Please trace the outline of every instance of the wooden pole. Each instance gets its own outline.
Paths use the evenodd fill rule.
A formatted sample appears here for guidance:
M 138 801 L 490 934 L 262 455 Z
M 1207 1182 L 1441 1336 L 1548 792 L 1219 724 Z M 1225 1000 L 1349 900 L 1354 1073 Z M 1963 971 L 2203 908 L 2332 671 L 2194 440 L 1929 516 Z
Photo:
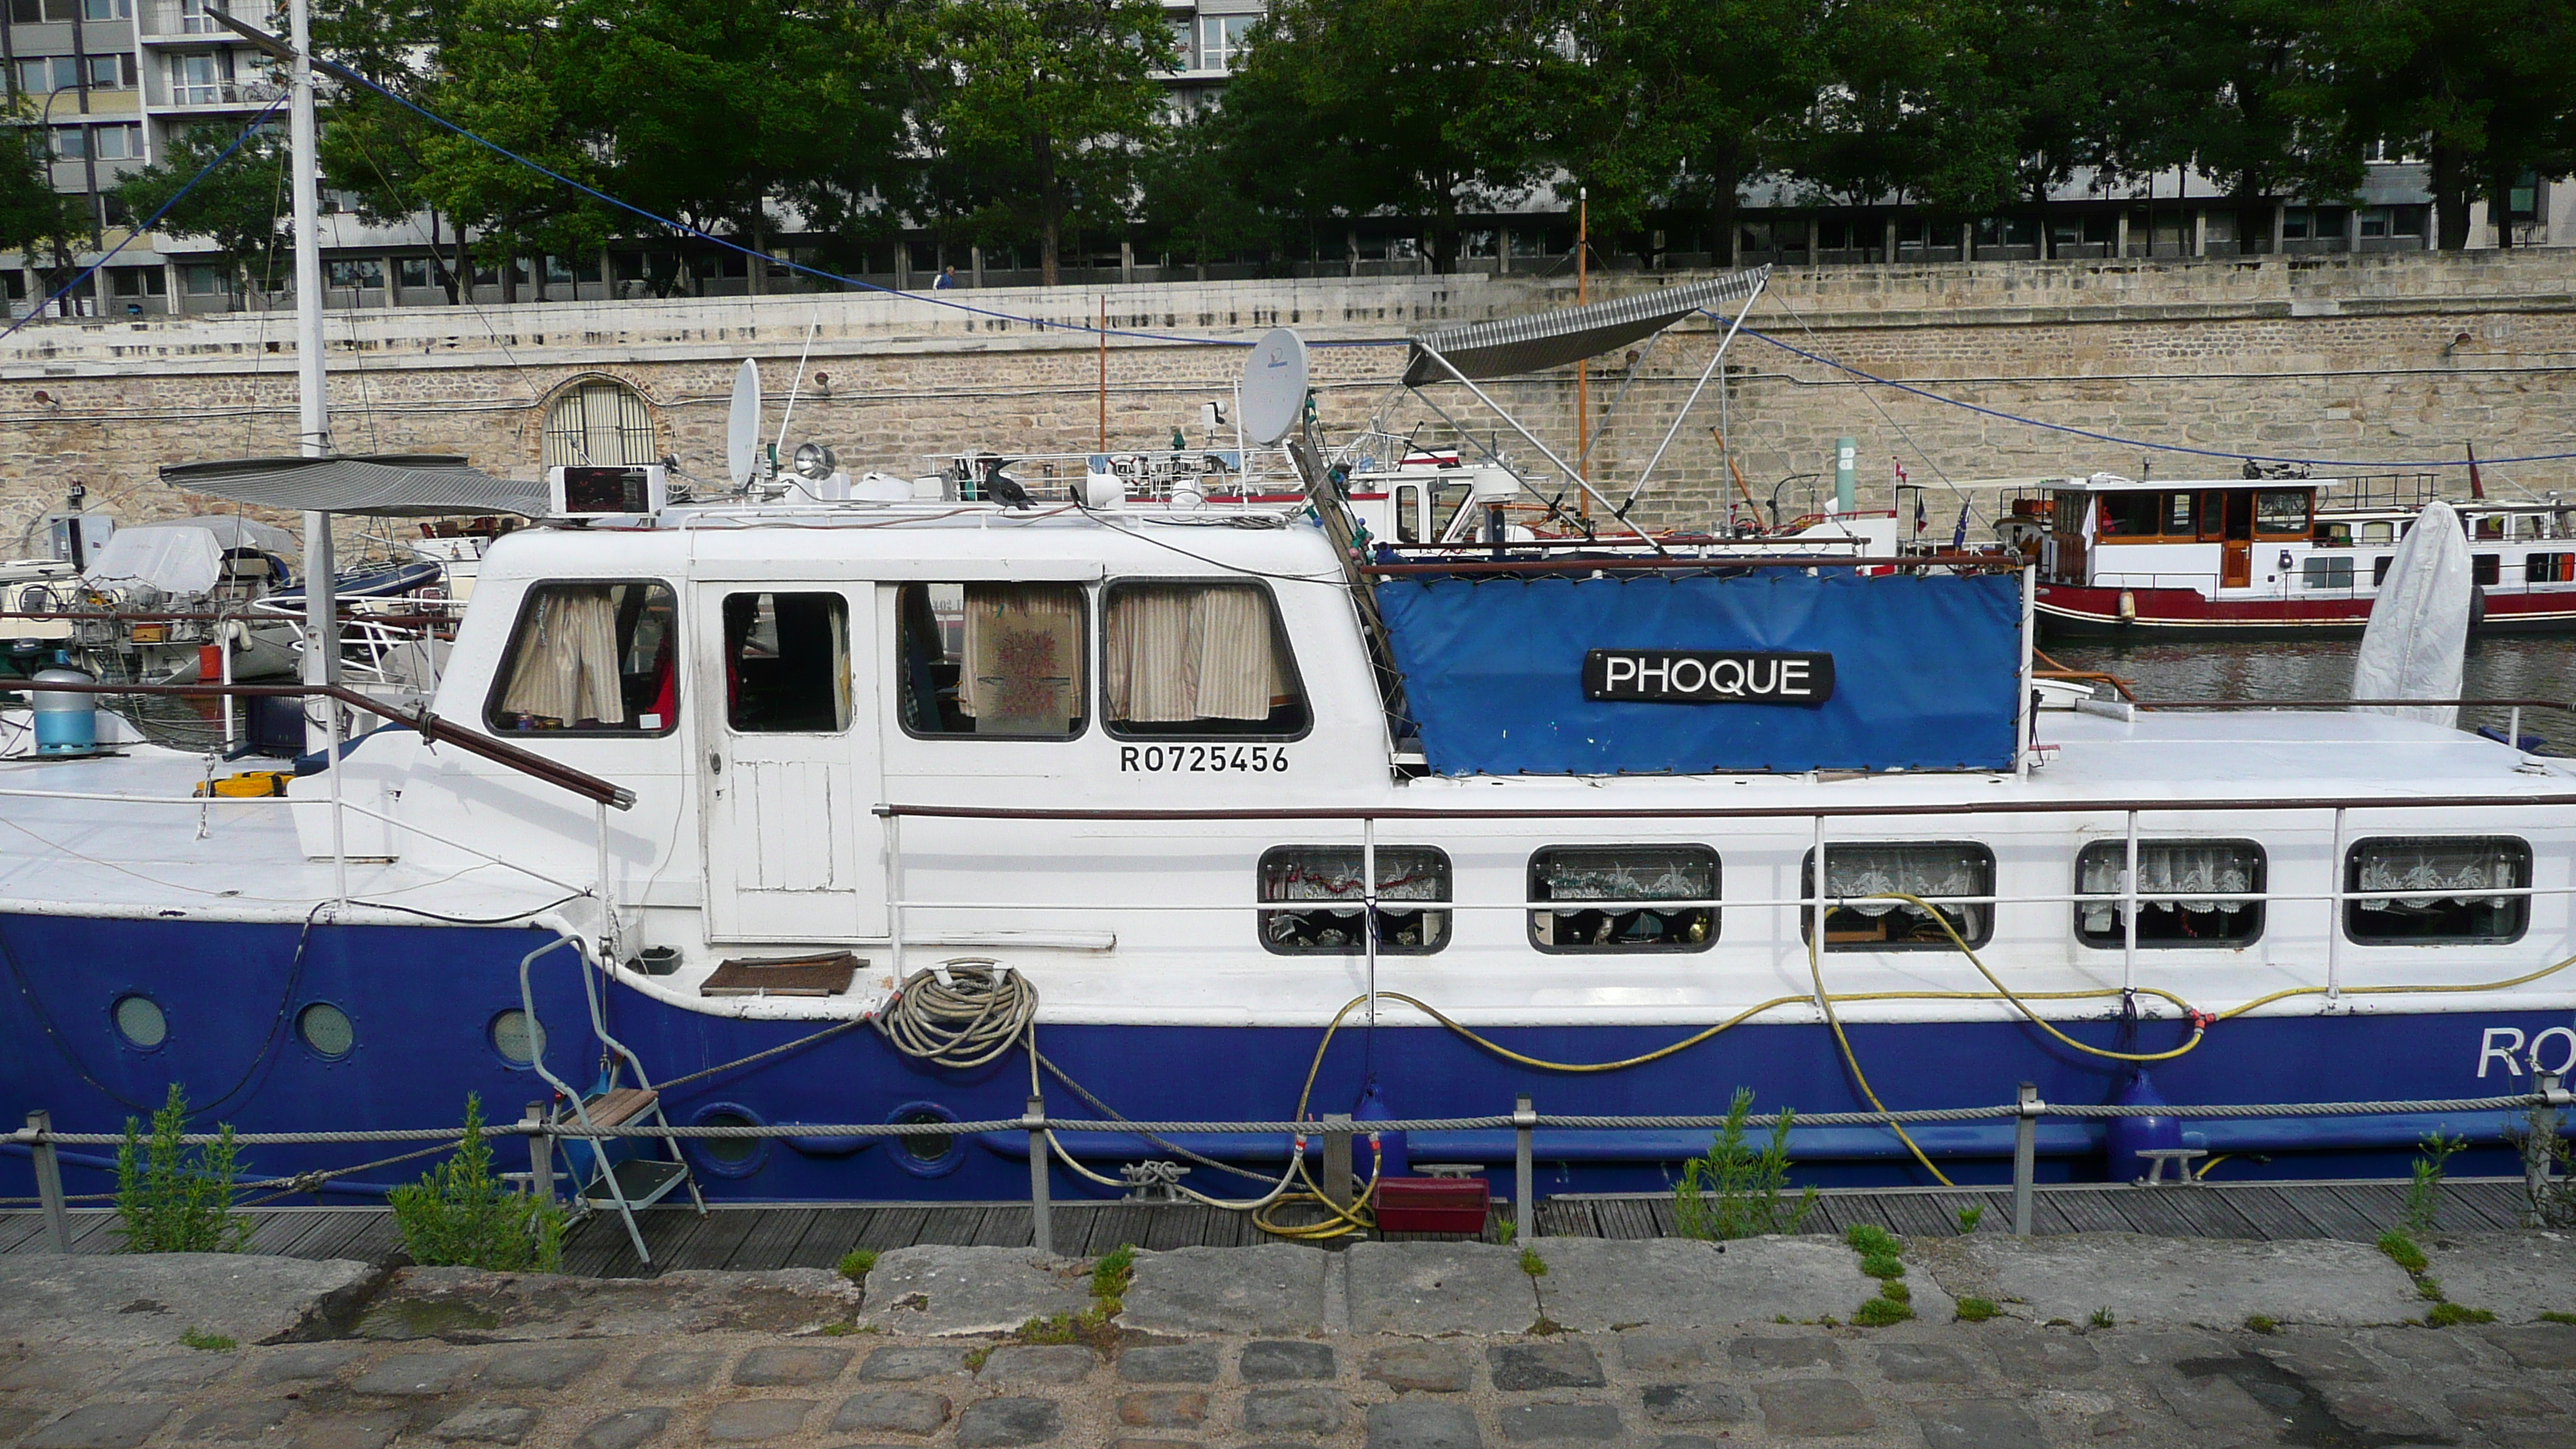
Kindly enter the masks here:
M 1577 438 L 1576 467 L 1579 481 L 1585 474 L 1589 445 L 1588 361 L 1580 359 L 1577 364 Z M 1578 188 L 1578 239 L 1577 252 L 1578 306 L 1588 302 L 1588 188 Z M 1589 491 L 1578 489 L 1579 516 L 1588 518 L 1591 512 Z
M 1099 413 L 1099 450 L 1107 452 L 1106 353 L 1107 319 L 1106 300 L 1104 295 L 1100 301 L 1099 324 L 1098 381 Z

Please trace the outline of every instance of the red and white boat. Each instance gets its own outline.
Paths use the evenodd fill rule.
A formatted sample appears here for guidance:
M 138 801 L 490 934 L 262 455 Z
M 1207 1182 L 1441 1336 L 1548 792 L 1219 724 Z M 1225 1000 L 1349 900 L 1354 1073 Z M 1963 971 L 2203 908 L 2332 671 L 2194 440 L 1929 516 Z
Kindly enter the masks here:
M 2146 480 L 2100 473 L 2048 481 L 2014 499 L 2000 529 L 2038 568 L 2034 602 L 2046 632 L 2057 637 L 2206 637 L 2354 633 L 2363 628 L 2398 541 L 2437 492 L 2433 476 Z M 2452 500 L 2469 535 L 2477 592 L 2471 628 L 2488 632 L 2576 632 L 2576 505 L 2552 497 L 2535 501 Z

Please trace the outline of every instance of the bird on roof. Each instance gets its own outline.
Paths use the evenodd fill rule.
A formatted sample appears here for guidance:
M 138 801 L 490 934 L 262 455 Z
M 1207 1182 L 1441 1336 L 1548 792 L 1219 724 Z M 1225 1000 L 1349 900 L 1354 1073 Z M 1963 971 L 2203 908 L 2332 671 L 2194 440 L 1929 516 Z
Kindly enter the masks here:
M 1022 485 L 1002 471 L 1007 460 L 988 456 L 981 460 L 983 468 L 980 490 L 986 500 L 998 502 L 1009 508 L 1024 510 L 1033 508 L 1033 499 Z

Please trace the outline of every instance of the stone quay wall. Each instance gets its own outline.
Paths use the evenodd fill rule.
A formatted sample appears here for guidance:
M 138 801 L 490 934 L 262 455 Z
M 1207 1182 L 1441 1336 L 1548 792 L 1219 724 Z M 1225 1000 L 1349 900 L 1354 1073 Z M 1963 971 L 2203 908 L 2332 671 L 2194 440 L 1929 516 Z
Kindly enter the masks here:
M 1829 479 L 1834 438 L 1856 437 L 1864 506 L 1886 507 L 1896 465 L 1930 488 L 1936 533 L 1955 515 L 1945 482 L 1989 503 L 1997 481 L 2102 469 L 2171 477 L 2238 476 L 2245 455 L 2319 459 L 2372 473 L 2407 464 L 2576 452 L 2576 249 L 2476 253 L 1821 268 L 1775 274 L 1636 509 L 1651 524 L 1706 525 L 1747 492 L 1799 513 Z M 850 468 L 919 473 L 927 457 L 983 449 L 1013 456 L 1094 450 L 1105 422 L 1112 449 L 1167 447 L 1176 426 L 1202 446 L 1201 404 L 1228 400 L 1246 343 L 1271 325 L 1296 326 L 1312 344 L 1320 420 L 1336 438 L 1373 420 L 1429 444 L 1453 439 L 1446 416 L 1520 465 L 1544 465 L 1536 450 L 1455 384 L 1415 397 L 1398 388 L 1407 332 L 1571 303 L 1573 280 L 1469 276 L 1064 288 L 350 311 L 327 318 L 333 440 L 340 450 L 456 453 L 497 474 L 534 475 L 548 406 L 564 388 L 601 376 L 630 384 L 647 400 L 660 448 L 698 478 L 720 478 L 732 372 L 746 356 L 762 363 L 773 436 L 791 377 L 800 389 L 788 442 L 828 441 Z M 0 341 L 0 539 L 17 539 L 76 482 L 126 523 L 217 507 L 159 484 L 161 464 L 296 451 L 295 354 L 290 315 L 41 321 Z M 1623 497 L 1705 368 L 1725 321 L 1703 317 L 1656 344 L 1591 364 L 1592 478 Z M 1577 384 L 1572 368 L 1492 384 L 1491 394 L 1561 455 L 1574 454 Z M 2491 465 L 2492 489 L 2576 492 L 2568 459 Z M 1595 299 L 1689 279 L 1613 272 L 1591 279 Z M 1920 392 L 1862 382 L 1824 357 Z M 1095 327 L 1105 307 L 1112 330 L 1104 358 Z M 2467 476 L 2442 472 L 2455 497 Z

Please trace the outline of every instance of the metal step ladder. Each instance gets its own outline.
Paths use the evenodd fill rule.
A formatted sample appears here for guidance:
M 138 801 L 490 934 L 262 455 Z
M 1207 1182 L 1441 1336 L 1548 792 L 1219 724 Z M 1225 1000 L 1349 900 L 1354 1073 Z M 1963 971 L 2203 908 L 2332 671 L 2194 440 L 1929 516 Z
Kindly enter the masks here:
M 575 1221 L 608 1207 L 618 1211 L 641 1263 L 650 1267 L 651 1260 L 634 1211 L 656 1204 L 683 1186 L 701 1219 L 708 1211 L 680 1142 L 670 1133 L 659 1090 L 653 1087 L 638 1056 L 608 1032 L 604 1019 L 605 972 L 596 989 L 589 977 L 592 965 L 576 938 L 563 937 L 523 957 L 520 969 L 522 1004 L 529 1026 L 533 1068 L 570 1107 L 553 1115 L 547 1125 L 552 1135 L 588 1143 L 591 1163 L 574 1194 Z M 573 947 L 584 974 L 584 993 L 594 1034 L 610 1055 L 599 1089 L 580 1093 L 549 1070 L 545 1060 L 545 1038 L 533 1000 L 529 973 L 537 959 L 565 946 Z M 611 1144 L 657 1140 L 665 1156 L 611 1157 Z M 607 1130 L 636 1123 L 664 1130 L 641 1140 Z M 619 1084 L 630 1073 L 634 1085 Z

